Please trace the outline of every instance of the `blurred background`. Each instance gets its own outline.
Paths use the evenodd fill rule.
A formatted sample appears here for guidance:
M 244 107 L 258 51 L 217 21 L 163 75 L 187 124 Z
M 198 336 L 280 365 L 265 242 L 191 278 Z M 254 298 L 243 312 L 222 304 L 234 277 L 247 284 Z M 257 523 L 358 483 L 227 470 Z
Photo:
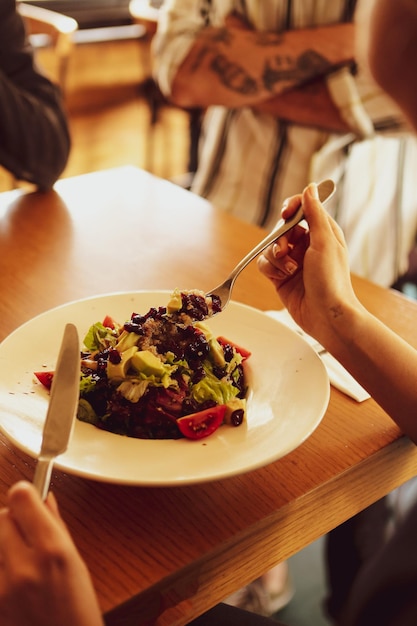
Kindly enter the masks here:
M 149 49 L 155 26 L 153 22 L 158 1 L 138 0 L 131 3 L 127 0 L 29 0 L 21 4 L 26 7 L 52 10 L 74 18 L 77 23 L 77 30 L 71 34 L 71 45 L 62 75 L 60 68 L 61 58 L 52 36 L 39 32 L 48 29 L 28 19 L 28 29 L 33 32 L 31 38 L 36 48 L 38 62 L 51 78 L 64 82 L 65 100 L 71 127 L 73 145 L 69 161 L 63 177 L 129 164 L 138 166 L 164 178 L 171 179 L 184 174 L 188 170 L 189 147 L 189 114 L 169 105 L 163 100 L 150 77 Z M 0 172 L 0 192 L 11 188 L 14 184 L 6 172 Z M 133 4 L 140 15 L 145 8 L 145 19 L 132 17 L 131 10 Z
M 186 176 L 192 166 L 193 140 L 199 113 L 195 111 L 188 112 L 172 106 L 164 100 L 151 77 L 150 50 L 161 0 L 26 0 L 20 3 L 40 65 L 49 76 L 62 85 L 72 136 L 72 150 L 63 178 L 125 165 L 135 165 L 159 176 L 186 185 Z M 294 599 L 278 614 L 281 620 L 294 626 L 329 626 L 322 607 L 326 592 L 326 585 L 323 558 L 323 538 L 319 540 L 288 561 L 295 589 Z M 395 286 L 411 297 L 417 298 L 417 252 L 413 251 L 410 266 L 410 272 Z M 7 173 L 0 170 L 0 192 L 9 189 L 16 184 Z M 417 498 L 417 488 L 414 480 L 402 490 Z M 68 23 L 68 17 L 76 21 Z

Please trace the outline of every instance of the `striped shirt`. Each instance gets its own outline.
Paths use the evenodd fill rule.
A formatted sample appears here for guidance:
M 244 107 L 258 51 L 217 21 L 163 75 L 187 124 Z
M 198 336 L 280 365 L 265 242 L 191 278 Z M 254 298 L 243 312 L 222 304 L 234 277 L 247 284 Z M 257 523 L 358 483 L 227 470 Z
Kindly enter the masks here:
M 338 183 L 339 193 L 330 210 L 339 217 L 343 203 L 344 160 L 358 137 L 352 134 L 342 138 L 319 129 L 290 124 L 269 115 L 262 114 L 247 107 L 232 110 L 221 106 L 211 106 L 205 114 L 199 148 L 199 164 L 191 190 L 206 198 L 215 206 L 246 221 L 271 229 L 280 216 L 283 199 L 300 192 L 309 181 L 332 175 Z M 222 26 L 226 16 L 233 11 L 241 15 L 257 30 L 280 31 L 352 21 L 357 0 L 165 0 L 154 44 L 156 77 L 163 92 L 169 96 L 173 78 L 201 29 L 206 25 Z M 384 267 L 379 272 L 380 253 L 370 260 L 361 245 L 368 245 L 366 233 L 354 221 L 357 252 L 352 253 L 352 264 L 356 272 L 383 284 L 390 284 L 406 266 L 409 243 L 401 233 L 391 247 L 396 248 L 395 259 L 389 259 L 389 271 Z M 376 218 L 380 219 L 385 212 L 379 208 Z M 359 90 L 351 99 L 360 101 Z M 356 91 L 356 83 L 349 74 L 350 81 Z M 392 207 L 387 205 L 386 210 L 391 215 Z M 394 177 L 396 185 L 399 177 L 395 171 Z M 408 234 L 411 218 L 407 218 Z M 373 125 L 369 116 L 372 133 Z

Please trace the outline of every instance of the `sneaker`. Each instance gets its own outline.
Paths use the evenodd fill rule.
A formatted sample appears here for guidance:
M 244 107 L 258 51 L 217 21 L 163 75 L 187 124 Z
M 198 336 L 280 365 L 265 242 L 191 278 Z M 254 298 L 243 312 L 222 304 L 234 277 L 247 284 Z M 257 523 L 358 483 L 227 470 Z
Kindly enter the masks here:
M 284 562 L 273 568 L 265 574 L 226 598 L 223 602 L 227 604 L 241 608 L 263 616 L 270 616 L 283 608 L 288 604 L 294 595 L 294 591 L 289 574 L 287 562 Z

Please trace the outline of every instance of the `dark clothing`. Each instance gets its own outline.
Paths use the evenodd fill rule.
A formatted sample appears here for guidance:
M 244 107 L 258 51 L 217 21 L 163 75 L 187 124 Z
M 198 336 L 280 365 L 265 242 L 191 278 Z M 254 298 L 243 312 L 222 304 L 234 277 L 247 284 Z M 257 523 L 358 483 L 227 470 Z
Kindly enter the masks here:
M 417 622 L 417 505 L 414 505 L 403 521 L 399 523 L 392 537 L 383 549 L 363 567 L 354 584 L 347 605 L 344 617 L 340 623 L 344 626 L 368 626 L 372 625 L 385 626 L 416 626 Z
M 241 609 L 224 604 L 219 604 L 212 609 L 205 613 L 195 620 L 189 623 L 189 626 L 285 626 L 281 622 Z
M 325 540 L 326 574 L 329 593 L 325 603 L 325 610 L 333 623 L 338 624 L 344 612 L 352 586 L 364 565 L 372 560 L 385 546 L 388 535 L 387 531 L 392 514 L 387 497 L 381 499 L 337 527 L 326 535 Z
M 352 587 L 350 595 L 338 622 L 339 626 L 417 626 L 417 503 L 398 525 L 393 535 L 378 552 L 373 554 L 361 569 Z M 278 626 L 281 622 L 222 604 L 220 604 L 190 623 L 189 626 Z
M 34 63 L 33 52 L 28 42 L 23 21 L 17 12 L 15 0 L 0 0 L 0 164 L 18 179 L 33 183 L 42 189 L 49 189 L 61 174 L 67 162 L 70 148 L 69 131 L 59 88 L 41 74 Z

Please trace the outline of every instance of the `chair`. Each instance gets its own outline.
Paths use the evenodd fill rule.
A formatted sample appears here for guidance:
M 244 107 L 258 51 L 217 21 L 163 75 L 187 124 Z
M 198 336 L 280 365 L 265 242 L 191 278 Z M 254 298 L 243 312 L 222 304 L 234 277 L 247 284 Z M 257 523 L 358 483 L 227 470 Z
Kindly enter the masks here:
M 57 66 L 57 81 L 64 93 L 66 83 L 68 64 L 73 45 L 73 35 L 78 29 L 78 24 L 76 20 L 58 12 L 25 3 L 19 1 L 17 4 L 17 9 L 24 19 L 27 27 L 29 38 L 34 48 L 45 47 L 52 47 L 56 56 Z
M 129 9 L 133 22 L 142 25 L 145 29 L 145 35 L 141 41 L 145 43 L 146 57 L 143 62 L 145 73 L 145 80 L 142 86 L 142 90 L 149 105 L 151 115 L 150 126 L 150 131 L 151 135 L 148 144 L 148 151 L 147 162 L 148 169 L 152 170 L 153 156 L 153 134 L 154 128 L 158 120 L 158 114 L 161 107 L 168 103 L 152 77 L 152 65 L 150 53 L 150 48 L 152 39 L 157 29 L 159 9 L 164 0 L 130 0 Z M 190 141 L 188 171 L 181 179 L 180 185 L 188 188 L 197 167 L 198 143 L 200 132 L 202 113 L 202 109 L 188 109 Z
M 142 88 L 148 101 L 151 112 L 151 125 L 153 126 L 157 121 L 159 106 L 165 103 L 165 99 L 159 89 L 152 77 L 151 44 L 152 39 L 157 29 L 158 17 L 159 9 L 151 6 L 150 0 L 131 0 L 129 4 L 129 9 L 133 22 L 144 28 L 144 34 L 141 38 L 141 42 L 145 44 L 141 48 L 145 79 Z
M 135 22 L 142 25 L 146 28 L 147 35 L 150 40 L 155 33 L 157 28 L 158 16 L 159 9 L 152 5 L 151 0 L 131 0 L 129 6 L 129 12 Z

